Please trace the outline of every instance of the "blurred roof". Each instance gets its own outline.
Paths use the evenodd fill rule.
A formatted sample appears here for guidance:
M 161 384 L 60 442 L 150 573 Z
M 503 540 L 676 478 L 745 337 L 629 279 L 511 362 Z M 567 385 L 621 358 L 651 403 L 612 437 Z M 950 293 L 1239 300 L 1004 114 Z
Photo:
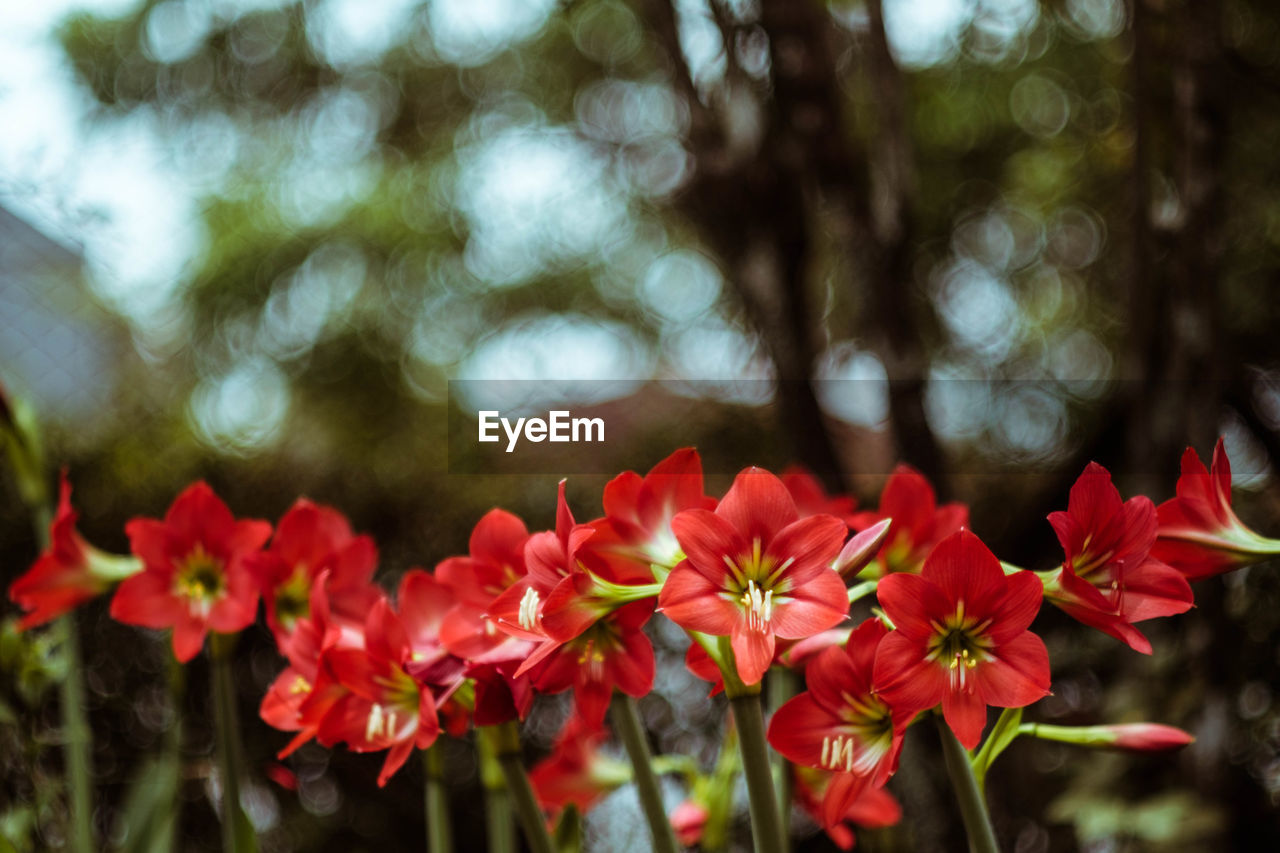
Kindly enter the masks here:
M 86 286 L 81 253 L 51 238 L 8 211 L 0 207 L 0 378 L 32 402 L 44 416 L 65 422 L 87 415 L 107 401 L 116 380 L 124 327 L 92 297 Z

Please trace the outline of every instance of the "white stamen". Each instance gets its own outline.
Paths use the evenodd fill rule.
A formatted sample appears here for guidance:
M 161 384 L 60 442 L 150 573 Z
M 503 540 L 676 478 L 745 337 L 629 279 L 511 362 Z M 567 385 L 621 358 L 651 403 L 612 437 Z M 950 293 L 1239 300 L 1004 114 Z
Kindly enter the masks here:
M 539 612 L 540 596 L 536 590 L 530 587 L 526 591 L 520 603 L 519 618 L 520 627 L 527 631 L 532 631 L 537 624 Z
M 366 730 L 366 740 L 372 741 L 380 734 L 383 724 L 383 714 L 382 707 L 378 704 L 373 704 L 370 710 L 367 721 Z
M 829 737 L 824 737 L 821 763 L 824 768 L 835 771 L 852 772 L 855 762 L 856 739 L 852 737 L 847 738 L 842 735 L 837 735 L 833 740 Z
M 749 580 L 747 589 L 739 599 L 747 610 L 747 625 L 750 630 L 764 630 L 766 624 L 770 622 L 772 613 L 772 589 L 763 593 L 753 580 Z

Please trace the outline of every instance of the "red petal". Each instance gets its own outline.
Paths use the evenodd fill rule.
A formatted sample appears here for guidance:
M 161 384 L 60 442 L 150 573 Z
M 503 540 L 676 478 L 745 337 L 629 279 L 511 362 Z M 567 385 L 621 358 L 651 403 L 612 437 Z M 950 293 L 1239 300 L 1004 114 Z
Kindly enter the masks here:
M 1039 577 L 1030 571 L 1020 571 L 1004 578 L 1005 594 L 994 610 L 987 613 L 994 620 L 987 633 L 990 638 L 998 644 L 1025 631 L 1032 623 L 1039 611 L 1043 598 L 1043 584 Z
M 164 628 L 175 624 L 184 605 L 172 592 L 172 573 L 145 570 L 124 580 L 117 589 L 110 606 L 111 617 L 120 622 L 150 628 Z
M 966 529 L 950 535 L 937 545 L 925 561 L 921 576 L 937 585 L 951 604 L 964 602 L 967 613 L 990 615 L 993 608 L 1003 595 L 1005 588 L 1005 578 L 1000 562 L 978 537 Z
M 907 637 L 900 631 L 892 631 L 879 643 L 873 673 L 873 681 L 882 697 L 897 712 L 909 717 L 911 713 L 933 707 L 939 703 L 947 689 L 947 678 L 942 666 L 924 659 L 924 645 Z
M 767 738 L 771 746 L 786 758 L 798 764 L 814 767 L 822 767 L 822 746 L 824 738 L 846 734 L 842 721 L 818 703 L 809 691 L 786 701 L 774 714 L 768 728 Z
M 496 508 L 486 513 L 476 525 L 470 538 L 469 553 L 474 559 L 497 565 L 510 565 L 519 572 L 523 572 L 523 549 L 529 535 L 524 522 L 516 516 L 504 510 Z
M 400 618 L 408 638 L 409 645 L 416 651 L 437 647 L 440 642 L 439 635 L 444 618 L 454 604 L 454 598 L 450 590 L 431 575 L 422 569 L 411 569 L 404 574 L 400 583 L 397 598 Z
M 973 672 L 976 689 L 986 704 L 1008 708 L 1023 707 L 1049 694 L 1050 670 L 1047 650 L 1040 637 L 1025 631 L 1022 635 L 1000 645 L 992 651 L 995 659 L 980 662 Z
M 193 616 L 189 613 L 183 613 L 178 619 L 173 628 L 173 646 L 176 659 L 181 663 L 187 663 L 199 654 L 202 648 L 207 630 L 207 625 L 203 620 Z
M 688 563 L 710 581 L 722 584 L 728 572 L 724 557 L 735 559 L 751 551 L 747 540 L 730 522 L 715 513 L 701 509 L 694 509 L 679 513 L 672 520 L 672 529 L 686 556 Z
M 962 745 L 969 750 L 975 749 L 980 741 L 987 717 L 987 705 L 976 691 L 945 690 L 942 700 L 943 713 L 947 723 Z
M 621 637 L 622 648 L 616 651 L 610 656 L 609 665 L 617 687 L 621 692 L 634 697 L 642 697 L 652 690 L 655 672 L 655 657 L 651 643 L 643 631 L 624 631 Z
M 165 523 L 153 519 L 137 518 L 129 521 L 124 528 L 130 540 L 131 552 L 138 557 L 150 571 L 172 571 L 172 564 L 166 546 Z
M 739 621 L 742 611 L 738 603 L 727 600 L 721 587 L 690 566 L 687 560 L 676 566 L 665 581 L 658 599 L 659 609 L 670 619 L 686 629 L 719 636 L 729 636 Z
M 365 646 L 369 655 L 377 659 L 399 663 L 407 657 L 410 649 L 407 635 L 400 619 L 386 600 L 382 599 L 377 602 L 371 610 L 365 624 Z
M 805 584 L 812 578 L 825 572 L 838 578 L 830 568 L 841 549 L 848 527 L 837 518 L 827 515 L 815 515 L 795 522 L 782 529 L 767 545 L 765 550 L 778 564 L 793 561 L 782 575 L 792 587 Z
M 746 685 L 759 683 L 772 662 L 775 648 L 775 640 L 772 630 L 750 630 L 746 628 L 746 620 L 744 615 L 734 627 L 731 637 L 731 643 L 734 653 L 739 676 Z
M 799 515 L 792 498 L 785 486 L 775 475 L 763 469 L 752 467 L 739 473 L 729 491 L 716 509 L 716 514 L 730 523 L 747 542 L 758 539 L 763 543 L 769 542 L 780 530 L 798 519 Z
M 902 573 L 894 573 L 880 580 L 876 589 L 877 600 L 897 630 L 914 640 L 923 641 L 934 634 L 930 620 L 943 616 L 954 609 L 937 585 L 920 576 Z
M 377 784 L 380 788 L 385 786 L 389 780 L 405 763 L 415 747 L 412 741 L 402 741 L 391 747 L 388 753 L 378 778 Z
M 783 639 L 800 639 L 814 635 L 834 626 L 848 617 L 847 592 L 842 580 L 834 571 L 825 568 L 822 573 L 808 580 L 800 587 L 774 601 L 771 625 L 773 633 Z
M 1175 569 L 1156 560 L 1148 560 L 1137 566 L 1124 571 L 1123 612 L 1129 621 L 1136 622 L 1157 617 L 1172 615 L 1187 611 L 1193 604 L 1193 593 L 1185 577 Z

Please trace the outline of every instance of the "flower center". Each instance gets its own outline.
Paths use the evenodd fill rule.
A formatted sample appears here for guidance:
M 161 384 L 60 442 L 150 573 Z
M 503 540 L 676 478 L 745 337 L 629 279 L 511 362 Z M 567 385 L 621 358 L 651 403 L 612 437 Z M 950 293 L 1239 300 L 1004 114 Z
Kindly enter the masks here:
M 309 588 L 305 569 L 299 567 L 285 584 L 281 585 L 276 592 L 275 600 L 276 618 L 286 630 L 290 630 L 296 621 L 309 616 Z
M 539 592 L 530 586 L 526 591 L 520 603 L 518 619 L 520 627 L 528 632 L 534 630 L 538 623 L 540 600 Z
M 993 643 L 984 633 L 992 620 L 981 620 L 965 613 L 964 601 L 959 601 L 955 612 L 940 623 L 935 620 L 930 623 L 935 632 L 929 643 L 928 658 L 947 666 L 950 672 L 951 689 L 969 693 L 973 686 L 971 671 L 988 656 Z
M 762 593 L 754 580 L 749 580 L 746 590 L 741 597 L 740 601 L 746 609 L 748 629 L 756 631 L 763 631 L 770 621 L 772 613 L 772 589 L 767 590 Z
M 205 615 L 214 600 L 221 596 L 225 589 L 225 575 L 222 563 L 207 553 L 201 544 L 197 544 L 181 564 L 175 578 L 175 592 L 180 596 L 188 599 Z
M 842 692 L 845 707 L 841 715 L 849 734 L 824 737 L 821 759 L 821 764 L 825 769 L 867 775 L 874 771 L 878 763 L 891 746 L 893 729 L 889 708 L 872 694 L 857 697 Z

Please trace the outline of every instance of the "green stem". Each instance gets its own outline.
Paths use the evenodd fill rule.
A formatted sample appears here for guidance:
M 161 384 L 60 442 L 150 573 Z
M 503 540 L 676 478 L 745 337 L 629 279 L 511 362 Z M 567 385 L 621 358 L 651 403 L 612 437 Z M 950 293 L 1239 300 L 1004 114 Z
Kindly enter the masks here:
M 934 717 L 939 730 L 945 762 L 958 802 L 969 843 L 971 853 L 1000 853 L 988 811 L 984 802 L 971 766 L 969 755 L 940 714 Z
M 231 662 L 236 635 L 212 633 L 210 637 L 210 650 L 216 738 L 216 749 L 222 795 L 222 839 L 224 853 L 240 853 L 251 848 L 251 842 L 242 846 L 242 832 L 251 836 L 252 830 L 241 813 L 239 791 L 242 761 L 238 722 L 235 706 L 235 691 Z
M 878 581 L 874 580 L 870 580 L 858 584 L 848 589 L 847 596 L 848 603 L 851 604 L 866 596 L 874 593 L 877 589 Z
M 730 701 L 734 718 L 738 731 L 744 771 L 747 783 L 753 834 L 757 853 L 782 853 L 785 849 L 785 839 L 782 833 L 777 802 L 774 790 L 759 693 L 734 696 Z
M 791 809 L 794 787 L 793 764 L 781 755 L 777 755 L 775 761 L 775 781 L 779 804 L 779 817 L 783 840 L 789 848 Z M 797 694 L 799 686 L 795 673 L 785 668 L 776 668 L 769 673 L 768 690 L 769 705 L 772 712 L 776 712 L 779 707 Z
M 652 764 L 652 757 L 635 701 L 632 697 L 615 691 L 611 705 L 611 718 L 615 728 L 622 740 L 632 764 L 635 782 L 641 806 L 649 826 L 654 850 L 660 853 L 675 853 L 679 848 L 664 808 L 660 789 Z
M 522 763 L 518 734 L 513 723 L 508 722 L 497 727 L 497 756 L 520 823 L 532 853 L 555 853 L 546 828 L 541 811 Z
M 449 814 L 444 780 L 442 744 L 438 741 L 423 752 L 424 774 L 425 811 L 427 826 L 427 846 L 429 853 L 448 853 L 453 849 Z
M 516 844 L 510 798 L 506 786 L 502 769 L 498 763 L 495 727 L 481 727 L 477 729 L 476 741 L 479 758 L 481 783 L 484 791 L 487 847 L 489 853 L 516 853 Z
M 505 789 L 491 789 L 485 788 L 485 799 L 486 828 L 489 853 L 515 853 L 516 849 L 513 818 L 510 797 Z
M 74 612 L 59 618 L 56 628 L 64 651 L 66 671 L 60 685 L 60 695 L 64 744 L 70 791 L 71 849 L 76 853 L 90 853 L 94 851 L 92 824 L 92 784 L 91 733 L 86 714 L 83 681 L 83 667 Z

